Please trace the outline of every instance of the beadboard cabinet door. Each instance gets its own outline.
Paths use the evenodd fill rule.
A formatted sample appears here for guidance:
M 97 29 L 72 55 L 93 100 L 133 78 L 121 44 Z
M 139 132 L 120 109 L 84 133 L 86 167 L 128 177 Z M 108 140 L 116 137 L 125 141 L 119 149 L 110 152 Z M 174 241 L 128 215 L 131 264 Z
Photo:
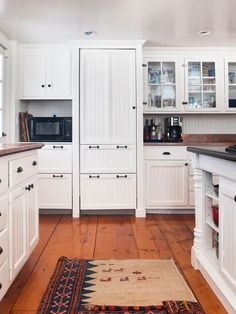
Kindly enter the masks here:
M 100 50 L 92 49 L 90 50 L 82 49 L 80 61 L 80 112 L 81 134 L 81 144 L 136 144 L 136 107 L 135 84 L 135 50 Z

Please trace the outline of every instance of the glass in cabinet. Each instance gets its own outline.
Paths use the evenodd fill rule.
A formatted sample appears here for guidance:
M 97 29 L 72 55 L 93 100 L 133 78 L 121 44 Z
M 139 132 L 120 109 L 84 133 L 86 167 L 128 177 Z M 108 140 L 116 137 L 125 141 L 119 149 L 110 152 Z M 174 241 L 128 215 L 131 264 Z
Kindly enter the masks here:
M 145 70 L 145 92 L 144 111 L 149 112 L 167 111 L 171 111 L 176 110 L 177 106 L 177 90 L 176 65 L 176 61 L 162 60 L 145 60 Z
M 226 91 L 227 99 L 226 98 L 227 109 L 234 110 L 236 109 L 236 61 L 234 62 L 227 62 L 227 68 L 226 75 L 227 73 L 226 82 L 226 88 L 225 86 Z
M 184 103 L 187 107 L 186 109 L 212 110 L 217 109 L 216 72 L 216 65 L 215 61 L 187 61 L 186 64 L 185 86 L 186 94 L 186 102 Z

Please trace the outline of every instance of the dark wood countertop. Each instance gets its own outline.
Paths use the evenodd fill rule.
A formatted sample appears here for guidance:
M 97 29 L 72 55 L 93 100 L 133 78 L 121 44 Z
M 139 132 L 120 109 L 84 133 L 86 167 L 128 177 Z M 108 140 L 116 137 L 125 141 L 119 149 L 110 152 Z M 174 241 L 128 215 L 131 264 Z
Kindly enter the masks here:
M 0 144 L 0 156 L 5 156 L 11 154 L 22 152 L 30 150 L 42 148 L 45 145 L 42 143 L 31 143 L 26 142 L 28 143 L 14 143 Z
M 191 147 L 187 147 L 187 150 L 190 152 L 205 155 L 222 159 L 236 162 L 236 153 L 224 151 L 226 147 L 204 147 L 195 147 L 189 146 Z

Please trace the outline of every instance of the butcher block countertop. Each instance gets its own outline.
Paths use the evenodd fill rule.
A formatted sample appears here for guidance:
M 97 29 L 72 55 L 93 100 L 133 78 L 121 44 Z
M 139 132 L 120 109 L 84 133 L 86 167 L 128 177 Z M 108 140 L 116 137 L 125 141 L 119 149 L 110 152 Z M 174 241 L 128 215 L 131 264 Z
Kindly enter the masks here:
M 26 142 L 28 143 L 12 143 L 0 144 L 0 156 L 5 156 L 7 155 L 16 153 L 30 150 L 42 148 L 44 145 L 43 143 L 31 143 Z

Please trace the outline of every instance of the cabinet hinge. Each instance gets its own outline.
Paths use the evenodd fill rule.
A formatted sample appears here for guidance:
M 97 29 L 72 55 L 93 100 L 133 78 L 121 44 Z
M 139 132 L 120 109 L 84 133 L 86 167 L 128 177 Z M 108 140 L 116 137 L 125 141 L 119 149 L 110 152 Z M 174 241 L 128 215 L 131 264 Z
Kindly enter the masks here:
M 142 64 L 142 67 L 147 67 L 147 64 Z

